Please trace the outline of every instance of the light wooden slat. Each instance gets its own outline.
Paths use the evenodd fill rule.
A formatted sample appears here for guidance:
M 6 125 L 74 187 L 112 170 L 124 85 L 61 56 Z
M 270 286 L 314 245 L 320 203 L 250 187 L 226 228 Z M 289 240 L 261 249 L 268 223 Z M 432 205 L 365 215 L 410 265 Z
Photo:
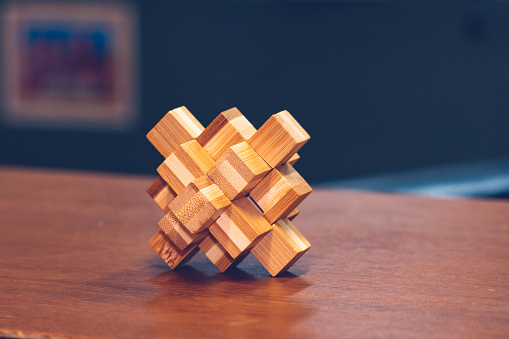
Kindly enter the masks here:
M 188 231 L 177 218 L 171 210 L 159 221 L 158 225 L 161 229 L 173 243 L 175 245 L 182 251 L 186 249 L 190 245 L 198 243 L 208 234 L 208 231 L 204 231 L 200 233 L 193 234 Z
M 271 169 L 271 168 L 250 146 L 247 142 L 242 142 L 229 148 L 210 170 L 207 174 L 218 186 L 230 200 L 234 200 L 248 194 L 265 176 Z
M 289 163 L 285 163 L 272 170 L 251 192 L 249 195 L 261 209 L 265 218 L 271 223 L 288 216 L 312 191 L 311 187 Z
M 219 188 L 208 176 L 204 175 L 196 179 L 192 182 L 170 203 L 169 208 L 188 231 L 193 234 L 201 232 L 207 229 L 226 209 L 230 205 L 230 201 Z
M 181 144 L 192 140 L 199 136 L 204 129 L 200 122 L 193 116 L 185 106 L 183 106 L 176 109 L 169 111 L 155 126 L 147 135 L 147 138 L 158 151 L 166 158 Z
M 164 180 L 160 175 L 150 186 L 146 191 L 149 195 L 157 204 L 166 214 L 169 210 L 169 205 L 177 195 L 171 188 Z
M 286 218 L 280 220 L 272 225 L 273 229 L 263 238 L 258 243 L 251 251 L 253 254 L 269 272 L 273 277 L 285 271 L 293 265 L 311 246 L 309 242 L 291 222 Z
M 225 153 L 228 148 L 249 139 L 255 134 L 256 130 L 252 125 L 237 108 L 234 107 L 218 115 L 205 129 L 196 139 L 211 156 L 216 161 Z
M 188 184 L 199 177 L 206 175 L 207 171 L 213 166 L 215 162 L 200 145 L 197 141 L 193 140 L 183 144 L 176 148 L 174 152 L 158 167 L 157 171 L 161 176 L 171 187 L 178 195 Z
M 293 167 L 297 161 L 300 160 L 300 155 L 297 153 L 296 153 L 288 160 L 288 164 L 289 162 Z
M 248 141 L 255 151 L 273 168 L 284 163 L 289 161 L 294 155 L 310 138 L 307 133 L 293 117 L 288 111 L 283 111 L 271 116 Z M 292 161 L 296 162 L 295 157 Z
M 288 214 L 287 218 L 291 221 L 293 221 L 300 213 L 299 209 L 295 208 L 290 214 Z
M 229 267 L 234 267 L 240 263 L 249 253 L 249 251 L 233 260 L 231 256 L 217 240 L 209 233 L 199 244 L 199 248 L 216 267 L 223 274 Z
M 152 247 L 159 255 L 168 265 L 171 269 L 175 269 L 180 266 L 184 264 L 194 256 L 197 252 L 199 248 L 196 244 L 192 246 L 188 246 L 185 250 L 181 250 L 168 238 L 162 230 L 159 230 L 149 241 L 149 243 Z
M 209 228 L 210 233 L 215 237 L 234 259 L 254 246 L 272 227 L 265 219 L 251 202 L 245 196 L 232 202 L 230 206 Z

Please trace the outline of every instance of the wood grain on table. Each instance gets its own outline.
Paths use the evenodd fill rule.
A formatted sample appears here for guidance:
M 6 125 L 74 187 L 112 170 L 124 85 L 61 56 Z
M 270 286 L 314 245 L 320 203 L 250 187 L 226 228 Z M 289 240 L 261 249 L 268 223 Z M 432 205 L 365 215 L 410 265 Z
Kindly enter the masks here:
M 43 332 L 46 336 L 139 337 L 276 337 L 280 338 L 339 337 L 367 337 L 480 338 L 509 336 L 509 203 L 500 201 L 446 200 L 362 192 L 317 190 L 298 208 L 302 211 L 293 222 L 312 244 L 312 248 L 282 277 L 272 278 L 251 254 L 236 268 L 221 275 L 201 252 L 179 271 L 171 271 L 147 242 L 158 229 L 157 223 L 164 213 L 145 192 L 155 177 L 81 173 L 0 167 L 0 336 L 34 336 Z

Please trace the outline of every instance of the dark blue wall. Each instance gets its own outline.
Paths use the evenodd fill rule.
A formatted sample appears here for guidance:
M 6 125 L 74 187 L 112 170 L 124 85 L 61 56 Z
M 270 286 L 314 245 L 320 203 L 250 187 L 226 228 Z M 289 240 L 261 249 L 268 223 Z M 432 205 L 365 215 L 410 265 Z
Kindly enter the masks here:
M 501 3 L 443 3 L 397 2 L 393 3 L 238 2 L 142 1 L 135 3 L 140 19 L 140 61 L 141 119 L 133 130 L 123 133 L 14 129 L 0 127 L 0 163 L 130 172 L 153 173 L 162 159 L 145 138 L 145 134 L 170 109 L 185 104 L 205 126 L 221 111 L 236 105 L 258 127 L 272 114 L 284 109 L 289 110 L 313 138 L 300 153 L 302 157 L 296 168 L 310 181 L 337 178 L 509 155 L 509 6 Z

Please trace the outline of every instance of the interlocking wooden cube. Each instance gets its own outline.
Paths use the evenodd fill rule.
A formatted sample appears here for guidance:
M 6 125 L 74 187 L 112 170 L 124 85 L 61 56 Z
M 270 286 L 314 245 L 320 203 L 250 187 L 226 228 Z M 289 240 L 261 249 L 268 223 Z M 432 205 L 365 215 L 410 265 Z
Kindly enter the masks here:
M 230 200 L 234 200 L 246 195 L 264 178 L 271 168 L 251 147 L 247 142 L 242 142 L 229 148 L 225 152 L 208 172 L 208 175 L 226 195 Z
M 197 141 L 193 140 L 184 143 L 175 149 L 158 168 L 157 171 L 161 176 L 177 194 L 180 194 L 187 185 L 194 180 L 205 175 L 215 162 Z
M 288 162 L 275 168 L 251 191 L 250 196 L 253 199 L 263 212 L 264 217 L 272 224 L 278 220 L 288 216 L 313 190 L 294 168 Z
M 216 267 L 221 273 L 225 272 L 229 267 L 234 267 L 240 263 L 250 252 L 247 252 L 243 255 L 240 256 L 235 259 L 231 257 L 231 256 L 217 240 L 209 233 L 199 244 L 200 249 Z
M 285 271 L 295 263 L 311 246 L 310 244 L 292 223 L 286 217 L 273 224 L 273 228 L 251 251 L 253 254 L 269 272 L 271 275 L 275 276 Z
M 178 147 L 183 143 L 193 140 L 201 134 L 204 128 L 201 124 L 189 111 L 186 107 L 183 106 L 176 109 L 169 111 L 156 125 L 147 135 L 148 139 L 157 150 L 166 158 Z
M 167 213 L 169 210 L 169 205 L 177 195 L 170 186 L 166 183 L 162 177 L 158 177 L 154 182 L 147 190 L 147 192 L 163 211 Z
M 254 246 L 261 238 L 265 234 L 273 228 L 250 201 L 245 197 L 234 201 L 226 211 L 217 219 L 215 223 L 210 226 L 209 230 L 211 233 L 234 259 Z
M 284 163 L 289 161 L 295 154 L 310 138 L 307 133 L 287 110 L 282 112 L 272 115 L 267 121 L 248 141 L 254 150 L 273 168 Z
M 181 250 L 185 250 L 190 245 L 199 243 L 208 233 L 208 231 L 204 231 L 199 233 L 194 234 L 188 231 L 182 224 L 172 211 L 169 211 L 158 224 L 161 229 L 172 242 Z
M 157 169 L 160 176 L 146 191 L 166 214 L 159 223 L 160 231 L 148 242 L 173 270 L 188 261 L 200 248 L 221 273 L 236 265 L 252 252 L 273 277 L 285 271 L 311 246 L 291 222 L 299 212 L 297 205 L 311 193 L 312 189 L 292 166 L 300 157 L 297 151 L 309 140 L 309 136 L 286 110 L 275 114 L 257 131 L 241 113 L 235 108 L 222 112 L 205 130 L 185 107 L 170 111 L 146 136 L 166 159 Z
M 196 139 L 211 156 L 214 160 L 218 160 L 226 151 L 230 147 L 239 143 L 247 140 L 255 134 L 256 130 L 252 125 L 236 107 L 220 113 L 212 122 Z
M 185 250 L 180 250 L 165 234 L 161 229 L 160 231 L 153 236 L 148 242 L 159 255 L 168 265 L 172 270 L 184 264 L 188 261 L 198 252 L 199 248 L 197 245 L 192 246 L 188 246 Z
M 214 182 L 206 175 L 193 180 L 169 205 L 169 209 L 191 234 L 195 234 L 206 230 L 223 212 L 230 205 L 230 201 Z

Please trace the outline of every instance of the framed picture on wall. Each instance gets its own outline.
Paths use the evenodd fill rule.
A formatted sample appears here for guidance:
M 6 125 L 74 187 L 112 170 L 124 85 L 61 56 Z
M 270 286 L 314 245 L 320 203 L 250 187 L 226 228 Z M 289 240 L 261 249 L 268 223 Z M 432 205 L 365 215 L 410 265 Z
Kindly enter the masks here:
M 137 65 L 136 48 L 136 17 L 131 7 L 118 3 L 82 3 L 48 2 L 38 3 L 16 2 L 6 6 L 2 14 L 3 114 L 7 124 L 30 126 L 124 129 L 129 128 L 135 120 L 138 102 L 136 69 Z

